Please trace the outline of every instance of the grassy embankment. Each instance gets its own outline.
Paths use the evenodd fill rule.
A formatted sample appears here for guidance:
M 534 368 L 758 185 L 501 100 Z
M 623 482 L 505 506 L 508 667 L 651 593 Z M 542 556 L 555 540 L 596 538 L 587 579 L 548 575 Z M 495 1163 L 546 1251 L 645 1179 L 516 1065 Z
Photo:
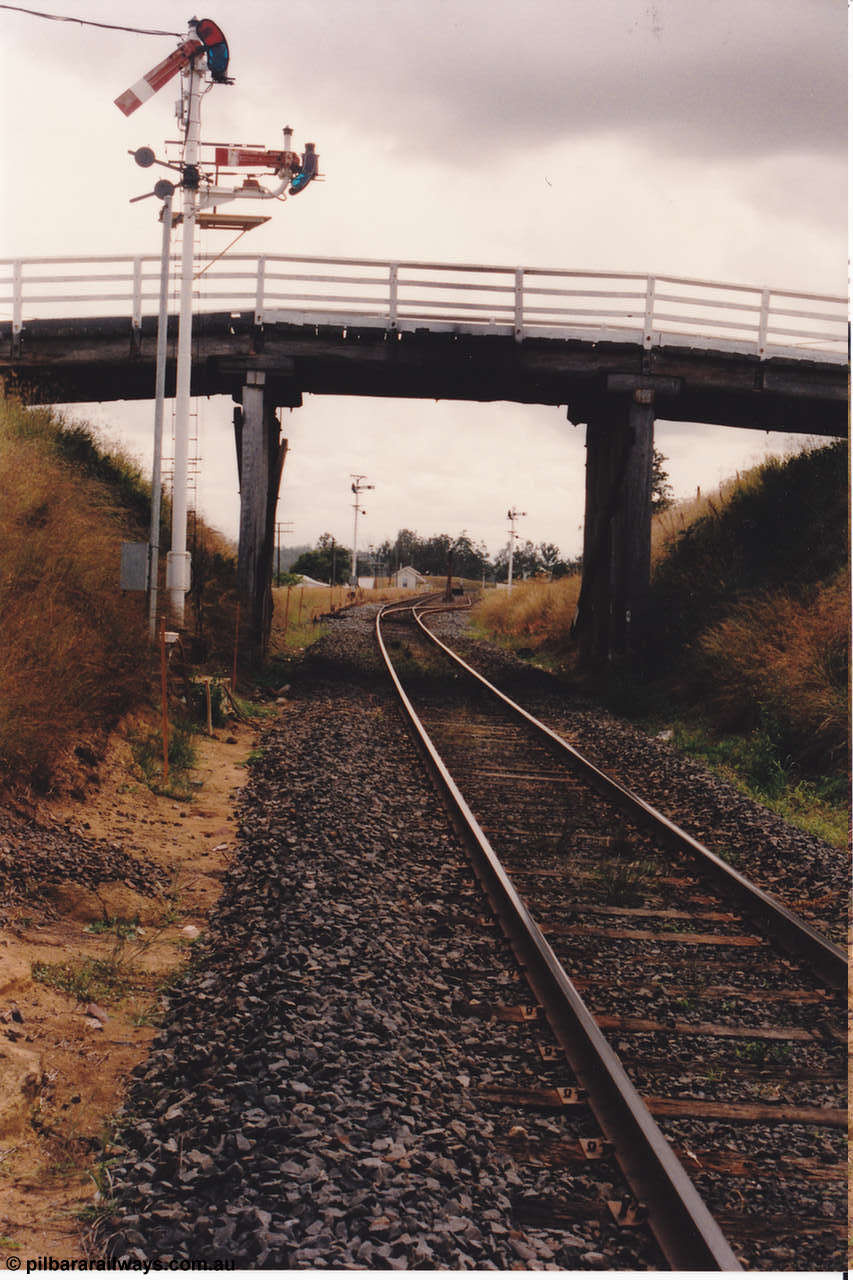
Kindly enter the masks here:
M 84 742 L 143 697 L 145 630 L 139 601 L 118 591 L 120 540 L 138 537 L 146 502 L 140 475 L 128 459 L 92 449 L 93 440 L 83 428 L 69 426 L 49 410 L 27 409 L 12 399 L 0 400 L 0 473 L 5 498 L 0 509 L 0 614 L 3 618 L 4 640 L 0 656 L 0 766 L 4 775 L 47 786 L 58 759 L 72 744 Z
M 848 655 L 850 620 L 847 524 L 847 453 L 845 444 L 835 444 L 782 461 L 771 460 L 723 484 L 717 493 L 677 506 L 654 519 L 651 633 L 644 676 L 613 669 L 595 681 L 594 688 L 610 705 L 655 730 L 671 728 L 675 745 L 706 760 L 789 819 L 841 846 L 846 840 L 848 816 Z M 558 582 L 522 584 L 509 601 L 503 592 L 490 595 L 476 611 L 476 625 L 502 643 L 574 679 L 579 679 L 569 632 L 580 588 L 578 576 Z
M 119 588 L 120 542 L 147 540 L 151 489 L 135 461 L 118 449 L 104 446 L 89 426 L 68 421 L 52 410 L 27 408 L 14 398 L 0 398 L 0 481 L 5 499 L 0 506 L 0 610 L 4 633 L 0 659 L 0 778 L 7 785 L 32 785 L 45 792 L 75 748 L 98 753 L 107 733 L 128 710 L 151 708 L 158 696 L 147 633 L 146 606 L 142 593 L 123 593 Z M 200 522 L 193 561 L 194 581 L 191 609 L 197 651 L 214 655 L 213 637 L 224 635 L 230 645 L 233 630 L 220 615 L 228 608 L 230 557 L 223 539 Z M 186 733 L 172 734 L 172 752 L 187 757 Z M 167 509 L 160 544 L 166 544 Z

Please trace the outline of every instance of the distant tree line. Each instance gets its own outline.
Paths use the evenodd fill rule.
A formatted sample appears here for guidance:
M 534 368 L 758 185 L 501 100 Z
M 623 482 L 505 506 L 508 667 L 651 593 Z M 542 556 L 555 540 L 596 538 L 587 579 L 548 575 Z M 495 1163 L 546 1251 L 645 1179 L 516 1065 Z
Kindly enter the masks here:
M 483 542 L 474 542 L 465 530 L 455 538 L 445 533 L 423 537 L 409 529 L 401 529 L 394 539 L 387 539 L 368 553 L 359 553 L 358 573 L 389 577 L 399 568 L 411 566 L 426 575 L 441 577 L 452 567 L 453 576 L 483 581 L 506 581 L 508 576 L 508 546 L 492 558 Z M 336 542 L 329 533 L 323 533 L 314 549 L 302 552 L 290 566 L 290 572 L 337 584 L 348 583 L 351 569 L 351 548 Z M 545 542 L 537 544 L 528 540 L 517 544 L 514 555 L 513 572 L 515 579 L 543 574 L 556 579 L 580 568 L 580 559 L 564 559 L 555 543 Z
M 506 582 L 508 578 L 509 548 L 505 546 L 492 558 L 482 540 L 475 543 L 464 529 L 456 538 L 444 533 L 423 538 L 411 529 L 400 529 L 394 539 L 387 539 L 369 553 L 359 552 L 358 573 L 388 577 L 401 567 L 411 566 L 424 574 L 438 576 L 447 575 L 450 556 L 454 576 L 477 580 Z M 336 542 L 330 533 L 323 533 L 314 549 L 305 550 L 287 566 L 292 573 L 305 575 L 337 585 L 349 582 L 352 556 L 351 548 Z M 582 557 L 565 558 L 556 544 L 548 542 L 533 543 L 530 539 L 516 544 L 513 560 L 513 577 L 518 579 L 540 575 L 556 579 L 581 570 Z M 655 448 L 652 465 L 652 509 L 655 513 L 673 505 L 673 493 L 665 467 L 666 458 Z

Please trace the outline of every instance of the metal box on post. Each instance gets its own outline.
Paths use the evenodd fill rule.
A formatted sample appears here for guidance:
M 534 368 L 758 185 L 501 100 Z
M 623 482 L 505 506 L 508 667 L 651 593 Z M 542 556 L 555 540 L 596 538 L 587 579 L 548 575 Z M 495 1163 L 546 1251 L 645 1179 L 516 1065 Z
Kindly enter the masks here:
M 149 543 L 121 542 L 120 588 L 124 590 L 145 592 L 148 588 L 149 564 Z

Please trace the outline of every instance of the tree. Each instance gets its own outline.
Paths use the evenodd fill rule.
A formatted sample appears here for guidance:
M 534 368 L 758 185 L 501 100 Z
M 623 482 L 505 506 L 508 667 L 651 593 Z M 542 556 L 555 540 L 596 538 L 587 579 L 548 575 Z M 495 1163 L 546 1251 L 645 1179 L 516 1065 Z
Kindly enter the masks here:
M 453 571 L 455 575 L 464 578 L 480 580 L 489 565 L 488 549 L 482 542 L 474 544 L 465 529 L 453 542 Z
M 536 549 L 539 566 L 546 572 L 553 573 L 554 566 L 560 561 L 560 552 L 559 547 L 555 544 L 547 542 L 541 542 Z
M 566 560 L 562 558 L 559 547 L 555 544 L 543 542 L 538 545 L 537 551 L 539 570 L 548 573 L 550 577 L 556 579 L 570 574 L 579 570 L 582 562 L 580 558 L 573 560 Z
M 667 459 L 656 447 L 653 451 L 651 485 L 651 508 L 653 513 L 658 513 L 668 509 L 675 503 L 674 494 L 668 474 L 664 468 Z
M 399 530 L 394 544 L 393 554 L 396 568 L 410 566 L 420 568 L 414 562 L 417 556 L 421 541 L 416 532 L 405 528 Z
M 323 533 L 315 549 L 304 553 L 295 560 L 291 567 L 291 573 L 307 575 L 320 581 L 341 585 L 348 582 L 351 563 L 351 550 L 345 546 L 336 543 L 331 534 Z

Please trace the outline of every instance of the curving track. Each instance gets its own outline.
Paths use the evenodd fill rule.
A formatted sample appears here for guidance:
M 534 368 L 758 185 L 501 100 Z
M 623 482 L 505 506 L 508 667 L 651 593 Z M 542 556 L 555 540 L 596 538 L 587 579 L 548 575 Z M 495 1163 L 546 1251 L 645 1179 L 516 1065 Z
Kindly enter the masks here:
M 773 1268 L 793 1255 L 799 1269 L 830 1270 L 844 1265 L 846 1234 L 846 1108 L 845 953 L 741 876 L 480 679 L 432 635 L 423 621 L 427 606 L 386 609 L 376 622 L 380 646 L 412 723 L 422 725 L 424 749 L 467 834 L 476 869 L 578 1082 L 585 1087 L 603 1137 L 611 1142 L 637 1203 L 621 1207 L 629 1221 L 644 1213 L 670 1264 L 679 1269 Z M 542 1218 L 559 1219 L 560 1204 L 541 1205 Z

